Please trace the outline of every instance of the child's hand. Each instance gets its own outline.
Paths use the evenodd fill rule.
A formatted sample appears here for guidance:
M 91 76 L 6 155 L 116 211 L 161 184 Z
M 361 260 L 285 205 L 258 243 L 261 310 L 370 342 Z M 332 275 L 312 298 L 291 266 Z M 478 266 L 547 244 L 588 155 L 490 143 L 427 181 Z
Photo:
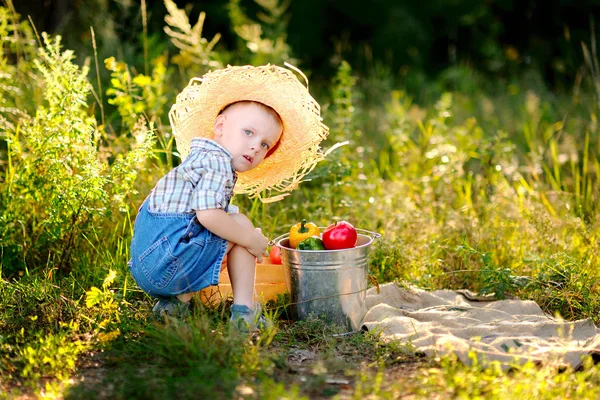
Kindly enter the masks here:
M 268 252 L 266 251 L 268 244 L 269 240 L 262 233 L 261 228 L 255 228 L 254 233 L 252 239 L 252 244 L 247 249 L 250 253 L 256 257 L 258 262 L 261 263 L 263 260 L 262 256 L 267 256 Z

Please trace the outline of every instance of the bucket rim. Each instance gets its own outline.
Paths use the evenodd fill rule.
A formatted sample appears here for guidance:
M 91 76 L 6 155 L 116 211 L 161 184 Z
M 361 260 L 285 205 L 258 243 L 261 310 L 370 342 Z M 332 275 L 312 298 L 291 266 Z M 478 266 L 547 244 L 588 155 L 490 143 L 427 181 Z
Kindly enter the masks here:
M 374 240 L 380 238 L 381 234 L 363 229 L 359 228 L 355 228 L 357 232 L 358 236 L 365 237 L 369 239 L 366 243 L 350 248 L 343 249 L 329 250 L 319 250 L 320 253 L 324 253 L 329 252 L 329 253 L 340 252 L 351 250 L 359 249 L 370 246 Z M 285 250 L 298 252 L 305 253 L 311 253 L 315 250 L 301 250 L 281 245 L 281 242 L 289 238 L 290 234 L 286 233 L 270 241 L 269 245 L 273 246 L 274 245 L 280 248 Z M 320 230 L 327 227 L 319 227 Z

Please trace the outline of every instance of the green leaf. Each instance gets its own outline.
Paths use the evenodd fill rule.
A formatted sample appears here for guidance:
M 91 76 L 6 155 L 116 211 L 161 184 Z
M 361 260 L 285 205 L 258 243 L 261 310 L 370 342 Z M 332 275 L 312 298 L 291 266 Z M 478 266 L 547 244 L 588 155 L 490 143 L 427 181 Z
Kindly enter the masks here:
M 111 269 L 110 268 L 108 275 L 106 276 L 102 285 L 103 289 L 105 289 L 106 290 L 114 281 L 117 275 L 115 270 Z
M 492 257 L 490 253 L 488 252 L 482 254 L 482 260 L 485 265 L 490 265 L 492 261 Z
M 99 289 L 95 287 L 92 287 L 91 290 L 87 291 L 86 294 L 86 305 L 89 309 L 102 301 L 104 296 L 103 292 Z

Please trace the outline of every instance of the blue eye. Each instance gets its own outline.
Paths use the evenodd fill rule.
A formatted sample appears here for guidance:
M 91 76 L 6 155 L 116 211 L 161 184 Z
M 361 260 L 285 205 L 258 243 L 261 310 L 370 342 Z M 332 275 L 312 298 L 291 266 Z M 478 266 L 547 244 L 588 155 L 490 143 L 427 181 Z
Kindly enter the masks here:
M 268 149 L 269 147 L 267 143 L 262 143 L 261 145 L 264 149 Z
M 246 130 L 244 130 L 244 132 L 247 136 L 251 136 L 252 135 L 252 131 Z

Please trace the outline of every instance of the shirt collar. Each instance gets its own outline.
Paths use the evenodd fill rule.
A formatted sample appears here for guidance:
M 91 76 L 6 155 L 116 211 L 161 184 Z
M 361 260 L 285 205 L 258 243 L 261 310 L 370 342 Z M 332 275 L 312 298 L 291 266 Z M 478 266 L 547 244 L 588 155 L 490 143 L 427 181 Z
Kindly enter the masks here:
M 216 142 L 210 139 L 206 138 L 192 138 L 190 145 L 190 152 L 195 151 L 202 150 L 209 151 L 213 150 L 220 151 L 226 155 L 230 160 L 232 170 L 237 180 L 237 172 L 233 166 L 232 162 L 233 157 L 225 148 Z
M 230 159 L 233 156 L 222 146 L 216 142 L 210 139 L 204 138 L 193 138 L 190 144 L 190 150 L 216 150 L 224 152 Z

